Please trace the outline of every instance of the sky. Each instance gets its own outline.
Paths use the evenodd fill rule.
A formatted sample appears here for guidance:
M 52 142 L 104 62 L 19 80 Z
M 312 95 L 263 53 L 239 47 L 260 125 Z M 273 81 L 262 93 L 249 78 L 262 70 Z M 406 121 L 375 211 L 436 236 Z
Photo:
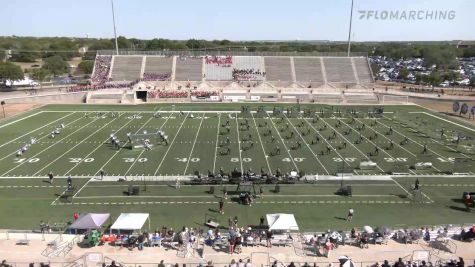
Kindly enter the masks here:
M 342 41 L 347 40 L 351 5 L 351 0 L 227 0 L 114 0 L 117 31 L 118 36 L 145 39 L 161 38 L 182 40 L 191 38 L 212 40 L 217 39 L 240 40 L 319 40 Z M 473 18 L 475 14 L 475 0 L 354 0 L 352 39 L 356 41 L 427 41 L 450 40 L 475 40 L 475 34 Z M 114 36 L 110 0 L 0 0 L 2 11 L 1 36 L 56 36 L 110 38 Z M 446 19 L 434 19 L 436 12 L 445 12 Z M 416 17 L 412 19 L 408 18 L 410 11 L 418 12 Z M 389 19 L 390 12 L 398 12 L 398 17 Z M 449 12 L 455 15 L 449 20 Z M 401 13 L 407 14 L 405 19 Z

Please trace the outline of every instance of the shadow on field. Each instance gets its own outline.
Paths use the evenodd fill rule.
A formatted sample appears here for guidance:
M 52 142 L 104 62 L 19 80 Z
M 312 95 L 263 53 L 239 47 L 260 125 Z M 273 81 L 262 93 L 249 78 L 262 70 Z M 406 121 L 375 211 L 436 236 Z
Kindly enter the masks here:
M 467 212 L 467 208 L 460 207 L 451 205 L 448 207 L 453 210 Z
M 458 198 L 452 198 L 451 201 L 457 203 L 464 203 L 462 199 Z

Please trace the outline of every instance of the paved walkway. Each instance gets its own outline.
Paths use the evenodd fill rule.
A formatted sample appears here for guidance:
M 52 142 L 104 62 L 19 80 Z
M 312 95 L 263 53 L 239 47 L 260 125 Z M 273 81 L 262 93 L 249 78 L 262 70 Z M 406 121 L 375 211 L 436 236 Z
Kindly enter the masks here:
M 47 247 L 47 241 L 32 240 L 29 245 L 16 245 L 14 240 L 0 240 L 0 257 L 11 263 L 45 262 L 69 262 L 79 259 L 87 253 L 101 253 L 109 262 L 113 259 L 121 263 L 137 263 L 143 266 L 154 266 L 162 260 L 166 263 L 177 264 L 187 263 L 192 266 L 211 260 L 217 266 L 227 265 L 232 260 L 251 258 L 254 266 L 267 265 L 267 260 L 273 261 L 275 259 L 284 263 L 292 261 L 301 263 L 305 262 L 312 263 L 316 262 L 318 266 L 328 266 L 328 262 L 334 262 L 334 267 L 338 261 L 338 257 L 345 255 L 350 257 L 355 263 L 364 262 L 355 267 L 365 267 L 384 260 L 395 261 L 400 257 L 410 261 L 414 251 L 426 250 L 432 252 L 431 261 L 435 262 L 440 259 L 456 259 L 460 256 L 464 258 L 467 266 L 472 265 L 475 258 L 475 243 L 463 243 L 455 240 L 457 247 L 457 254 L 452 254 L 438 251 L 437 255 L 423 240 L 418 244 L 401 244 L 391 240 L 387 245 L 369 245 L 369 249 L 363 249 L 353 246 L 341 246 L 334 250 L 329 258 L 312 256 L 297 256 L 293 247 L 278 247 L 268 248 L 263 246 L 253 247 L 244 247 L 242 253 L 230 255 L 225 251 L 217 251 L 206 245 L 202 258 L 198 255 L 185 258 L 177 255 L 177 250 L 155 247 L 151 248 L 145 247 L 143 251 L 133 250 L 107 245 L 90 248 L 81 248 L 76 245 L 66 257 L 58 257 L 48 258 L 41 255 L 42 251 Z M 53 267 L 61 264 L 52 264 Z

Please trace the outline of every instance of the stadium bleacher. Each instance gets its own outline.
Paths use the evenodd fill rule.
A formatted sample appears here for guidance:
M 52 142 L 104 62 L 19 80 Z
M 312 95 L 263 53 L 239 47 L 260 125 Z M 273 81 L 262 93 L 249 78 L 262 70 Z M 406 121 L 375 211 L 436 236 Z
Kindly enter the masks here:
M 143 58 L 142 56 L 114 56 L 111 77 L 112 80 L 117 81 L 133 81 L 140 78 L 141 74 L 141 70 Z
M 146 58 L 146 62 L 145 66 L 144 73 L 147 73 L 161 75 L 170 74 L 171 77 L 173 62 L 173 57 L 163 57 L 149 56 L 147 57 Z
M 180 81 L 198 81 L 202 80 L 202 76 L 203 58 L 185 57 L 178 58 L 177 56 L 176 63 L 175 80 Z
M 368 84 L 373 83 L 371 71 L 366 57 L 340 57 L 260 56 L 213 56 L 197 57 L 175 56 L 140 56 L 131 54 L 126 56 L 97 56 L 92 81 L 96 83 L 105 83 L 109 80 L 117 82 L 142 82 L 138 86 L 142 88 L 153 88 L 158 85 L 164 88 L 173 88 L 177 89 L 184 88 L 196 89 L 204 80 L 208 85 L 201 89 L 207 90 L 211 88 L 227 88 L 230 82 L 237 82 L 240 88 L 253 88 L 265 81 L 273 87 L 286 88 L 338 88 L 350 90 L 357 89 L 368 89 Z M 160 83 L 171 81 L 175 85 Z
M 327 81 L 331 83 L 356 83 L 355 77 L 350 58 L 342 57 L 326 57 L 328 58 L 323 58 L 325 66 Z
M 294 62 L 296 77 L 297 82 L 324 82 L 322 71 L 321 62 L 320 58 L 294 57 Z
M 266 80 L 269 81 L 292 81 L 292 75 L 290 58 L 288 57 L 265 57 L 264 60 L 265 60 Z
M 358 57 L 353 58 L 353 59 L 357 74 L 360 83 L 365 83 L 365 84 L 374 82 L 373 81 L 372 76 L 370 72 L 369 65 L 367 61 L 367 58 L 359 57 Z

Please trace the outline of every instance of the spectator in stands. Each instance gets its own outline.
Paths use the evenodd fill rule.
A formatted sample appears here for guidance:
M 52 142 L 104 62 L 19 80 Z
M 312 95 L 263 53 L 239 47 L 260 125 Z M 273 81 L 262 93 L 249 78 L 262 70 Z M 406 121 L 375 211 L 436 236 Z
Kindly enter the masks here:
M 251 261 L 252 260 L 248 259 L 245 265 L 245 267 L 252 267 Z
M 237 81 L 242 80 L 253 80 L 257 79 L 261 77 L 265 77 L 266 73 L 264 72 L 262 72 L 258 69 L 256 70 L 252 68 L 250 69 L 238 69 L 234 68 L 232 71 L 232 74 L 233 80 Z
M 399 260 L 394 264 L 394 267 L 405 267 L 404 262 L 403 264 L 402 258 L 397 259 Z
M 217 65 L 223 67 L 231 67 L 231 66 L 233 62 L 233 57 L 231 56 L 205 56 L 205 63 L 208 64 L 212 64 Z
M 457 267 L 464 267 L 465 266 L 464 261 L 462 257 L 459 257 L 459 261 L 457 263 Z
M 171 76 L 171 73 L 166 73 L 162 74 L 158 73 L 143 73 L 143 79 L 142 77 L 141 81 L 165 81 L 170 80 Z
M 218 92 L 216 91 L 192 91 L 190 94 L 190 96 L 194 96 L 198 98 L 209 98 L 210 96 L 214 96 L 218 95 Z
M 272 236 L 273 236 L 271 231 L 269 230 L 266 231 L 267 247 L 272 248 Z
M 384 260 L 384 263 L 380 266 L 383 267 L 390 267 L 388 260 Z
M 233 259 L 232 259 L 230 264 L 229 267 L 237 267 L 237 264 L 235 260 Z
M 106 82 L 107 81 L 110 69 L 112 57 L 110 56 L 97 56 L 96 59 L 95 63 L 94 72 L 91 78 L 92 83 L 96 83 L 101 84 Z
M 165 267 L 164 260 L 161 260 L 157 267 Z
M 290 263 L 287 267 L 296 267 L 293 261 L 291 262 Z

